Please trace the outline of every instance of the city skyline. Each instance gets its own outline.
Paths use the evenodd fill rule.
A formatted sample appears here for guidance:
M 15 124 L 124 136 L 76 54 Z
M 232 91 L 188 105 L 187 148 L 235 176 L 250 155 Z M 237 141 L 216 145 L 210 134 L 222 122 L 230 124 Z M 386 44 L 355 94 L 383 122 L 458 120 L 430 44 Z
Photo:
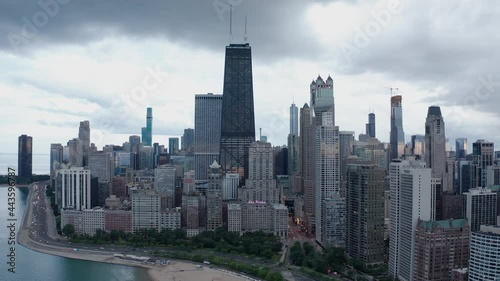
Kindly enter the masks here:
M 445 22 L 420 33 L 408 32 L 408 22 L 422 15 L 427 18 L 432 11 L 439 11 L 447 7 L 467 12 L 467 5 L 445 2 L 440 5 L 427 7 L 407 2 L 401 12 L 393 15 L 391 23 L 376 36 L 348 64 L 340 47 L 344 43 L 353 44 L 356 32 L 349 28 L 337 27 L 338 39 L 315 36 L 322 22 L 313 21 L 313 14 L 350 14 L 359 11 L 360 15 L 353 18 L 351 24 L 362 27 L 374 20 L 370 12 L 380 13 L 387 10 L 387 1 L 379 1 L 373 4 L 354 4 L 350 6 L 341 1 L 326 4 L 290 2 L 291 10 L 299 10 L 303 18 L 300 23 L 310 27 L 310 32 L 298 32 L 295 38 L 274 37 L 277 43 L 290 46 L 277 53 L 263 37 L 285 33 L 296 26 L 271 25 L 268 21 L 288 20 L 289 14 L 259 22 L 257 3 L 246 1 L 234 7 L 233 43 L 243 42 L 243 15 L 248 12 L 248 36 L 254 51 L 254 84 L 256 115 L 256 129 L 263 127 L 263 132 L 273 144 L 285 144 L 288 128 L 288 109 L 275 101 L 294 101 L 298 106 L 308 101 L 306 84 L 318 73 L 328 73 L 339 82 L 336 86 L 338 107 L 337 122 L 340 127 L 360 133 L 364 131 L 365 117 L 372 107 L 377 117 L 377 137 L 382 141 L 388 141 L 390 124 L 386 100 L 390 91 L 384 87 L 398 86 L 405 100 L 404 117 L 405 139 L 410 139 L 411 134 L 424 134 L 422 122 L 425 118 L 425 109 L 431 105 L 440 105 L 446 119 L 449 138 L 467 137 L 470 143 L 491 131 L 491 126 L 497 127 L 499 122 L 489 106 L 495 103 L 496 96 L 488 91 L 497 89 L 496 70 L 488 64 L 472 63 L 464 56 L 456 56 L 450 65 L 469 64 L 467 74 L 455 67 L 437 68 L 432 75 L 425 68 L 434 69 L 437 62 L 430 57 L 417 66 L 404 59 L 432 53 L 427 47 L 416 54 L 400 49 L 400 53 L 391 52 L 397 59 L 395 64 L 384 50 L 386 40 L 404 34 L 412 34 L 419 43 L 426 34 L 443 34 L 448 25 L 458 20 L 453 14 L 446 14 L 441 19 Z M 2 46 L 0 57 L 13 71 L 0 80 L 2 95 L 6 102 L 1 107 L 4 115 L 17 117 L 6 126 L 7 138 L 0 140 L 1 153 L 13 152 L 15 148 L 14 138 L 28 131 L 36 140 L 34 154 L 43 153 L 55 141 L 49 131 L 56 129 L 66 140 L 74 135 L 73 123 L 89 119 L 95 131 L 100 130 L 105 137 L 100 139 L 99 147 L 107 143 L 122 143 L 130 134 L 138 134 L 144 125 L 144 111 L 149 105 L 155 108 L 155 127 L 154 142 L 164 143 L 169 136 L 180 136 L 184 128 L 192 127 L 194 106 L 191 101 L 195 94 L 210 92 L 222 92 L 223 62 L 222 48 L 231 42 L 227 33 L 230 13 L 224 12 L 220 17 L 210 2 L 205 5 L 193 5 L 194 11 L 207 10 L 200 13 L 200 20 L 213 24 L 214 30 L 206 33 L 214 36 L 204 48 L 192 50 L 197 43 L 181 34 L 172 31 L 165 39 L 151 39 L 149 32 L 142 35 L 151 42 L 151 48 L 147 58 L 139 58 L 144 49 L 140 43 L 130 44 L 130 25 L 115 19 L 126 28 L 115 38 L 96 38 L 91 36 L 80 39 L 90 44 L 84 47 L 54 31 L 65 26 L 56 24 L 64 20 L 63 13 L 73 14 L 79 6 L 66 5 L 38 35 L 31 43 L 21 47 L 18 56 L 31 51 L 33 61 L 15 62 L 10 57 L 16 55 L 7 40 Z M 126 109 L 126 118 L 112 121 L 123 108 L 122 95 L 130 102 L 132 89 L 141 84 L 144 77 L 157 72 L 165 73 L 148 82 L 157 85 L 140 102 Z M 448 37 L 436 41 L 440 46 L 460 54 L 466 52 Z M 14 82 L 21 80 L 19 70 L 26 64 L 40 70 L 41 76 L 28 71 L 23 76 L 26 89 Z M 21 10 L 15 9 L 6 18 L 12 25 L 21 27 Z M 299 44 L 285 44 L 291 40 L 298 40 L 314 37 L 312 48 Z M 478 9 L 472 21 L 477 22 L 490 9 L 486 4 Z M 78 64 L 88 61 L 79 71 L 63 63 L 69 59 Z M 366 58 L 378 55 L 389 61 L 378 65 Z M 43 35 L 53 39 L 38 49 L 34 43 L 42 39 Z M 307 58 L 312 52 L 331 58 L 321 61 Z M 194 70 L 185 66 L 201 60 L 207 61 Z M 128 49 L 109 54 L 106 50 L 121 49 L 122 44 L 131 45 Z M 117 57 L 130 57 L 130 61 L 117 66 Z M 481 49 L 475 53 L 491 57 L 492 53 Z M 478 121 L 485 118 L 492 119 L 487 126 Z M 499 136 L 490 136 L 489 141 L 499 142 Z M 471 27 L 463 31 L 475 38 Z M 94 89 L 87 89 L 86 83 L 99 85 Z M 192 24 L 181 27 L 196 32 Z M 120 101 L 119 106 L 109 110 L 114 101 Z M 193 77 L 199 77 L 198 83 L 188 83 Z M 81 86 L 79 91 L 72 90 L 71 84 Z M 16 32 L 15 28 L 0 27 L 7 31 Z M 328 43 L 335 43 L 336 48 L 327 49 Z M 269 29 L 258 28 L 267 21 Z M 43 56 L 49 52 L 56 52 L 59 58 L 52 55 Z M 179 122 L 168 123 L 175 115 Z M 170 21 L 181 22 L 177 17 L 170 17 Z M 474 26 L 485 33 L 488 28 Z M 477 88 L 481 89 L 479 97 L 474 94 Z M 34 11 L 41 9 L 37 5 L 30 7 Z M 175 4 L 185 7 L 190 3 Z M 366 72 L 359 71 L 365 66 Z M 96 54 L 89 57 L 88 52 Z
M 0 242 L 10 244 L 4 255 L 9 272 L 34 274 L 35 278 L 76 279 L 68 274 L 59 276 L 42 273 L 42 267 L 55 273 L 60 267 L 80 278 L 76 265 L 67 270 L 66 258 L 136 267 L 144 276 L 133 280 L 213 280 L 212 272 L 221 280 L 256 279 L 269 281 L 342 280 L 425 281 L 500 280 L 500 172 L 500 115 L 496 105 L 500 103 L 499 36 L 494 27 L 500 26 L 500 3 L 446 0 L 438 1 L 409 1 L 287 0 L 286 6 L 275 1 L 214 0 L 210 1 L 115 0 L 101 1 L 38 0 L 34 2 L 4 1 L 0 10 L 0 61 L 5 69 L 0 78 L 0 117 L 4 117 L 0 150 L 0 187 L 7 206 L 1 216 L 7 224 L 0 233 Z M 35 269 L 21 252 L 50 254 Z

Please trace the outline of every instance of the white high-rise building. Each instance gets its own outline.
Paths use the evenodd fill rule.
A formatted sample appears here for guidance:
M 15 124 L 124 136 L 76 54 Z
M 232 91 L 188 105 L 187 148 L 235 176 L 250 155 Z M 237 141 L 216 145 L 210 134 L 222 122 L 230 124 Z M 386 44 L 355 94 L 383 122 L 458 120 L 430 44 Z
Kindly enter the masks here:
M 82 167 L 73 167 L 69 168 L 61 169 L 57 171 L 58 179 L 58 184 L 60 184 L 61 192 L 61 208 L 71 208 L 78 211 L 89 209 L 91 209 L 91 171 Z
M 471 237 L 470 251 L 469 268 L 469 281 L 496 281 L 500 280 L 500 227 L 496 226 L 486 226 L 482 225 L 479 232 L 472 232 Z
M 464 207 L 465 217 L 468 221 L 472 232 L 479 230 L 481 225 L 495 225 L 497 217 L 497 193 L 493 192 L 489 189 L 483 188 L 471 188 L 468 192 L 464 193 Z
M 340 192 L 340 158 L 339 135 L 339 130 L 338 126 L 334 126 L 334 114 L 332 111 L 322 112 L 321 118 L 322 118 L 321 126 L 316 126 L 316 153 L 315 157 L 316 161 L 315 165 L 316 203 L 315 218 L 316 216 L 316 240 L 322 243 L 327 243 L 334 238 L 330 237 L 331 232 L 326 229 L 327 222 L 327 218 L 326 214 L 327 210 L 325 203 L 327 199 L 331 199 Z
M 427 168 L 424 162 L 412 160 L 393 160 L 390 165 L 390 180 L 391 202 L 390 226 L 389 265 L 389 271 L 390 275 L 401 280 L 406 281 L 412 280 L 413 270 L 414 244 L 414 234 L 419 219 L 424 220 L 432 220 L 432 203 L 435 198 L 432 198 L 431 173 L 431 169 Z

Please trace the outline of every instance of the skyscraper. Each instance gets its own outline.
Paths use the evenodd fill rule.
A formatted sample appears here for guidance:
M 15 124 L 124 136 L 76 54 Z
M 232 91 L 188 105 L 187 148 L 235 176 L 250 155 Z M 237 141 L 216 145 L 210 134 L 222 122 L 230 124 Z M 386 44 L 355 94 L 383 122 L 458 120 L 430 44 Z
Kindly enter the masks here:
M 299 135 L 298 128 L 298 109 L 294 103 L 292 103 L 292 104 L 290 107 L 290 130 L 289 134 L 298 136 Z
M 208 187 L 206 195 L 207 199 L 207 230 L 212 231 L 222 226 L 222 192 L 222 179 L 221 166 L 215 161 L 208 167 L 208 179 L 209 177 Z
M 251 144 L 249 148 L 249 168 L 248 172 L 249 176 L 246 182 L 245 187 L 240 189 L 240 198 L 242 202 L 255 201 L 264 201 L 267 203 L 279 203 L 279 191 L 276 186 L 276 181 L 274 178 L 274 162 L 273 160 L 274 156 L 273 149 L 270 143 L 266 143 L 258 141 Z
M 411 151 L 413 156 L 415 156 L 419 159 L 424 159 L 425 151 L 425 140 L 426 140 L 425 136 L 421 135 L 412 135 L 411 138 L 411 144 L 412 142 Z
M 338 126 L 334 126 L 334 119 L 332 110 L 321 113 L 321 125 L 316 127 L 316 142 L 315 147 L 316 151 L 315 162 L 316 208 L 315 212 L 316 224 L 316 239 L 321 243 L 326 243 L 332 239 L 328 235 L 326 210 L 327 211 L 326 199 L 331 199 L 340 192 L 340 159 L 339 136 L 339 130 Z
M 299 171 L 299 149 L 298 116 L 298 109 L 294 103 L 290 107 L 290 131 L 288 137 L 287 143 L 288 149 L 288 174 L 290 177 Z
M 58 188 L 61 192 L 61 203 L 60 208 L 73 208 L 78 211 L 87 209 L 91 209 L 91 171 L 82 167 L 72 167 L 68 169 L 61 169 L 57 171 L 58 175 Z
M 87 120 L 80 122 L 78 140 L 79 138 L 82 142 L 82 161 L 83 161 L 81 166 L 87 166 L 88 164 L 88 160 L 90 144 L 90 122 Z
M 57 169 L 63 161 L 63 146 L 59 143 L 55 144 L 51 144 L 50 157 L 50 168 L 51 186 L 55 188 L 56 171 Z
M 78 167 L 83 167 L 84 165 L 84 161 L 83 148 L 84 146 L 83 141 L 77 138 L 68 141 L 67 146 L 68 144 L 69 150 L 69 163 L 71 166 Z
M 175 169 L 173 166 L 163 165 L 157 167 L 154 171 L 154 189 L 161 195 L 166 198 L 165 207 L 168 209 L 175 208 Z
M 428 110 L 425 126 L 425 160 L 427 168 L 431 168 L 433 177 L 438 178 L 442 180 L 443 191 L 447 191 L 450 187 L 447 186 L 446 161 L 446 146 L 445 125 L 441 111 L 439 106 L 430 106 Z
M 194 152 L 194 140 L 195 136 L 194 129 L 190 128 L 186 128 L 188 129 L 184 129 L 184 133 L 182 137 L 181 138 L 181 146 L 182 150 L 187 152 L 190 153 Z
M 402 95 L 391 96 L 391 120 L 390 143 L 390 157 L 389 161 L 394 159 L 398 159 L 404 154 L 405 138 L 403 128 L 403 123 L 402 100 Z
M 472 174 L 473 188 L 480 187 L 486 187 L 487 175 L 487 167 L 493 165 L 494 149 L 494 143 L 483 140 L 478 140 L 473 143 L 473 161 Z
M 325 112 L 333 112 L 333 125 L 335 125 L 335 117 L 334 94 L 334 86 L 333 80 L 330 75 L 325 82 L 319 75 L 315 82 L 314 79 L 310 85 L 310 103 L 313 110 L 314 117 L 316 126 L 321 125 L 322 120 L 321 115 Z
M 368 122 L 366 125 L 366 135 L 367 135 L 371 138 L 375 138 L 376 136 L 375 118 L 375 114 L 373 113 L 369 113 L 368 118 Z
M 302 182 L 304 198 L 305 226 L 311 234 L 314 225 L 312 220 L 315 213 L 315 176 L 314 172 L 315 164 L 315 134 L 314 127 L 311 123 L 312 118 L 311 109 L 306 102 L 300 110 L 300 152 L 299 152 L 301 163 L 300 165 L 301 169 Z
M 179 138 L 171 137 L 169 138 L 169 142 L 168 153 L 172 156 L 177 155 L 179 148 Z
M 18 139 L 18 177 L 32 177 L 32 152 L 33 154 L 32 136 L 22 135 Z
M 481 225 L 495 225 L 497 217 L 497 194 L 489 189 L 477 188 L 471 188 L 468 192 L 464 193 L 464 211 L 465 217 L 468 221 L 472 231 L 479 231 Z
M 413 280 L 414 240 L 415 230 L 419 219 L 424 220 L 433 220 L 432 215 L 432 204 L 431 169 L 425 168 L 425 163 L 421 161 L 405 160 L 396 159 L 391 162 L 390 167 L 390 190 L 391 202 L 389 240 L 389 273 L 392 277 L 407 281 Z
M 224 172 L 235 172 L 240 174 L 245 180 L 248 176 L 248 149 L 251 143 L 255 141 L 255 129 L 254 110 L 253 87 L 252 68 L 251 47 L 247 42 L 246 44 L 231 44 L 226 47 L 224 78 L 222 107 L 221 126 L 220 163 Z
M 457 138 L 456 141 L 456 158 L 457 160 L 464 159 L 466 159 L 465 158 L 467 154 L 467 148 L 468 144 L 467 142 L 467 138 Z
M 370 164 L 349 164 L 347 172 L 347 180 L 346 215 L 347 219 L 346 252 L 350 257 L 360 260 L 367 264 L 383 263 L 384 259 L 384 201 L 385 179 L 385 170 L 381 169 L 376 165 Z
M 145 146 L 152 146 L 152 123 L 153 119 L 152 112 L 152 108 L 148 106 L 147 110 L 146 123 L 146 127 L 142 127 L 141 129 L 142 135 L 142 144 Z
M 204 95 L 200 94 L 195 96 L 195 125 L 194 134 L 195 170 L 195 180 L 208 180 L 207 168 L 214 160 L 219 159 L 220 148 L 221 128 L 222 95 L 215 95 L 211 93 Z

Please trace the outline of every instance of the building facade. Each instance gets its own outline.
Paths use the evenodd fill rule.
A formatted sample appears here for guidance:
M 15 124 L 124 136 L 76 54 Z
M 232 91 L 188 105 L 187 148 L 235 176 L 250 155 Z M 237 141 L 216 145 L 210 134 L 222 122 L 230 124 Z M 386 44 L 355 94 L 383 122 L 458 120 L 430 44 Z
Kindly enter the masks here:
M 500 227 L 496 226 L 481 226 L 480 230 L 471 234 L 470 252 L 469 271 L 469 281 L 496 281 L 500 280 Z
M 384 236 L 384 203 L 385 181 L 385 171 L 376 165 L 348 165 L 347 176 L 346 217 L 346 253 L 351 257 L 362 261 L 366 264 L 382 263 L 385 259 Z
M 152 121 L 153 123 L 152 108 L 150 107 L 147 108 L 146 121 L 146 127 L 144 127 L 141 129 L 142 137 L 142 144 L 145 146 L 152 146 Z
M 330 240 L 328 229 L 324 227 L 328 223 L 326 215 L 327 208 L 325 202 L 340 193 L 340 158 L 339 135 L 339 129 L 334 123 L 333 112 L 324 112 L 321 114 L 322 120 L 322 125 L 316 127 L 316 142 L 315 146 L 316 150 L 315 161 L 315 181 L 316 189 L 315 193 L 316 199 L 316 203 L 315 218 L 316 240 L 322 243 Z
M 252 64 L 251 47 L 247 42 L 246 44 L 231 44 L 226 47 L 222 106 L 221 125 L 220 160 L 219 162 L 224 172 L 238 173 L 244 179 L 248 178 L 248 149 L 251 143 L 255 141 L 255 125 L 252 70 Z
M 221 127 L 222 95 L 209 93 L 205 95 L 200 94 L 195 96 L 195 118 L 194 141 L 195 165 L 195 180 L 207 180 L 207 167 L 215 160 L 219 160 L 220 147 Z
M 457 269 L 465 268 L 468 266 L 470 233 L 470 229 L 466 219 L 457 219 L 455 220 L 427 221 L 419 220 L 415 232 L 414 269 L 414 275 L 413 280 L 417 281 L 438 280 L 444 280 L 452 281 L 452 270 Z
M 497 218 L 497 194 L 493 192 L 489 189 L 483 188 L 473 188 L 464 194 L 463 201 L 464 199 L 464 216 L 468 221 L 472 232 L 473 231 L 479 231 L 481 225 L 495 225 Z
M 424 220 L 432 220 L 432 202 L 436 199 L 432 198 L 431 169 L 426 168 L 425 163 L 421 161 L 409 160 L 393 160 L 390 165 L 390 194 L 391 202 L 389 240 L 389 274 L 393 277 L 405 281 L 413 280 L 414 240 L 414 233 L 419 219 Z

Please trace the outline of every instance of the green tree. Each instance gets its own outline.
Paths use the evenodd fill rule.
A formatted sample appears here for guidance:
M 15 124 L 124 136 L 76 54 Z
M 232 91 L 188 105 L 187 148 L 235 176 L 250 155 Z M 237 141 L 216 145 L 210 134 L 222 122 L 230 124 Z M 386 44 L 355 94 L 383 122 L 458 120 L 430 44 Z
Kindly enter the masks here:
M 74 226 L 70 224 L 67 224 L 63 227 L 62 232 L 65 236 L 73 236 L 75 234 L 75 230 Z

